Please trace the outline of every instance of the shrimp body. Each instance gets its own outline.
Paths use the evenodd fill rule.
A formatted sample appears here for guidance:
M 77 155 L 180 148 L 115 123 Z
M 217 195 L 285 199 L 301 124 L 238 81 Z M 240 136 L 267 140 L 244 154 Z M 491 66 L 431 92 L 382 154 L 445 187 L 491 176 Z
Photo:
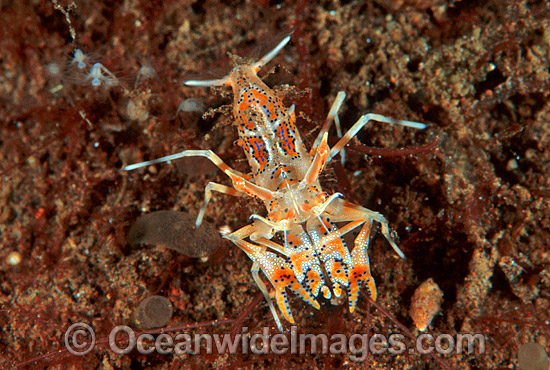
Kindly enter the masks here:
M 292 184 L 304 177 L 311 160 L 296 128 L 294 106 L 285 109 L 280 98 L 258 78 L 252 66 L 239 66 L 230 74 L 234 96 L 234 106 L 233 110 L 240 139 L 237 144 L 244 149 L 256 183 L 273 191 L 279 190 L 288 184 Z
M 308 152 L 295 125 L 296 121 L 294 106 L 285 107 L 279 95 L 265 84 L 257 75 L 258 71 L 274 57 L 289 41 L 291 37 L 286 37 L 271 52 L 255 63 L 238 63 L 228 75 L 222 79 L 201 81 L 193 80 L 184 82 L 190 86 L 227 86 L 232 88 L 234 98 L 233 107 L 234 122 L 239 135 L 237 143 L 244 151 L 252 172 L 251 176 L 232 169 L 210 150 L 187 150 L 177 154 L 132 166 L 127 169 L 188 156 L 202 156 L 208 158 L 231 178 L 233 187 L 211 182 L 206 187 L 204 203 L 197 218 L 197 226 L 201 222 L 213 190 L 235 196 L 252 196 L 264 201 L 268 216 L 252 215 L 253 222 L 225 236 L 245 252 L 253 262 L 252 269 L 253 278 L 265 296 L 278 328 L 283 329 L 268 290 L 259 273 L 263 273 L 275 290 L 275 299 L 280 310 L 289 322 L 294 323 L 287 296 L 287 288 L 315 308 L 321 308 L 318 300 L 320 292 L 325 299 L 339 298 L 346 290 L 351 313 L 355 309 L 360 288 L 365 286 L 372 298 L 376 300 L 376 288 L 371 275 L 367 252 L 373 221 L 380 223 L 383 234 L 398 254 L 404 256 L 391 237 L 386 219 L 380 214 L 344 200 L 339 193 L 329 195 L 323 191 L 319 182 L 319 175 L 330 160 L 342 150 L 345 146 L 368 121 L 373 120 L 419 128 L 426 125 L 408 121 L 399 121 L 375 114 L 363 115 L 332 149 L 327 142 L 331 122 L 338 121 L 338 110 L 344 99 L 345 93 L 339 93 L 312 147 Z M 359 227 L 352 250 L 344 242 L 344 235 Z

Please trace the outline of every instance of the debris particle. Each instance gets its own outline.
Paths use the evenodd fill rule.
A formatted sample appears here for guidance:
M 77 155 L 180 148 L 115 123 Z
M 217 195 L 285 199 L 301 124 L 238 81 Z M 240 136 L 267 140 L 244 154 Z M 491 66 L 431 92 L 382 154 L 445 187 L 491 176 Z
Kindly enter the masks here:
M 215 226 L 205 221 L 196 229 L 195 222 L 196 217 L 184 212 L 174 211 L 156 211 L 140 217 L 132 227 L 128 235 L 128 240 L 131 245 L 142 244 L 148 244 L 165 247 L 176 251 L 189 257 L 198 258 L 206 257 L 212 254 L 221 244 L 221 237 Z
M 191 98 L 184 100 L 178 107 L 177 111 L 176 112 L 176 116 L 180 111 L 187 112 L 198 112 L 203 113 L 206 109 L 204 104 L 201 99 L 195 98 Z
M 421 284 L 416 290 L 411 300 L 410 314 L 414 322 L 417 329 L 422 332 L 426 330 L 432 321 L 435 315 L 439 313 L 443 299 L 443 292 L 435 282 L 430 278 Z
M 21 261 L 22 258 L 21 257 L 20 253 L 16 251 L 15 251 L 8 253 L 7 259 L 6 259 L 9 264 L 13 266 L 18 265 Z
M 136 311 L 135 318 L 136 324 L 143 329 L 149 329 L 163 327 L 168 323 L 172 316 L 173 312 L 172 305 L 169 299 L 161 296 L 154 295 L 147 298 L 140 303 Z
M 546 370 L 550 369 L 550 360 L 543 347 L 536 343 L 530 342 L 522 345 L 519 349 L 518 355 L 519 363 L 519 368 L 523 370 Z

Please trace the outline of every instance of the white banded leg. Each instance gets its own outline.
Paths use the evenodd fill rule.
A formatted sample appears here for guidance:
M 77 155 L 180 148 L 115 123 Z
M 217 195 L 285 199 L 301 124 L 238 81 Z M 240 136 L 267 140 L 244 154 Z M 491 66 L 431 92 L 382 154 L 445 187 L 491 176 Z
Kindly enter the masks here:
M 215 191 L 229 195 L 236 196 L 244 197 L 245 195 L 244 193 L 235 189 L 222 184 L 217 183 L 213 182 L 209 182 L 205 188 L 205 196 L 203 205 L 200 210 L 196 220 L 196 227 L 199 227 L 202 222 L 208 204 L 212 197 L 212 191 Z
M 423 129 L 427 127 L 426 124 L 410 121 L 401 120 L 397 120 L 377 114 L 370 113 L 360 117 L 356 122 L 331 150 L 328 157 L 327 161 L 329 161 L 343 149 L 349 142 L 368 122 L 372 120 L 391 124 L 395 124 L 419 129 Z
M 334 101 L 322 127 L 310 151 L 310 155 L 316 152 L 320 144 L 324 134 L 328 132 L 333 121 L 334 121 L 336 128 L 338 137 L 342 138 L 342 132 L 338 112 L 341 107 L 346 96 L 345 91 L 339 91 Z M 345 165 L 345 151 L 342 151 L 341 155 L 342 159 L 342 164 Z
M 185 150 L 185 151 L 153 160 L 127 166 L 122 169 L 127 171 L 158 163 L 167 162 L 186 157 L 204 157 L 208 159 L 230 177 L 236 190 L 258 198 L 265 201 L 273 199 L 274 195 L 272 191 L 257 185 L 245 179 L 245 175 L 229 167 L 220 157 L 210 150 Z

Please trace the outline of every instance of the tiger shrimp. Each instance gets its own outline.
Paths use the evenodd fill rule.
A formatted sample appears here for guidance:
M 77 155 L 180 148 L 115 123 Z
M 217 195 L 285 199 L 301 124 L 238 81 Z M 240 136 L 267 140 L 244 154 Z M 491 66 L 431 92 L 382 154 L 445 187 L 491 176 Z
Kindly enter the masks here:
M 328 144 L 328 132 L 333 122 L 338 121 L 338 112 L 346 96 L 345 92 L 339 92 L 311 149 L 307 150 L 296 127 L 295 106 L 285 107 L 280 96 L 266 85 L 258 76 L 258 72 L 277 55 L 290 40 L 288 35 L 271 51 L 258 61 L 251 63 L 240 61 L 225 78 L 210 80 L 189 80 L 184 83 L 188 86 L 227 86 L 233 88 L 233 114 L 239 137 L 237 143 L 244 151 L 252 172 L 249 176 L 232 168 L 211 150 L 189 150 L 154 160 L 124 167 L 129 170 L 157 163 L 195 156 L 208 158 L 232 180 L 232 187 L 210 181 L 206 186 L 204 202 L 197 216 L 196 225 L 200 225 L 214 191 L 233 196 L 254 197 L 262 201 L 267 209 L 267 216 L 253 214 L 251 223 L 225 236 L 246 253 L 252 261 L 251 273 L 257 285 L 264 295 L 277 326 L 282 331 L 283 327 L 265 282 L 259 275 L 263 273 L 274 289 L 274 297 L 279 309 L 288 322 L 295 323 L 288 300 L 287 289 L 315 308 L 320 309 L 319 294 L 328 300 L 341 297 L 347 291 L 349 311 L 354 313 L 361 287 L 365 287 L 372 299 L 376 299 L 376 286 L 371 274 L 367 251 L 374 222 L 380 224 L 382 234 L 400 257 L 405 257 L 391 236 L 388 221 L 379 213 L 344 200 L 341 193 L 329 194 L 323 191 L 319 181 L 319 175 L 327 165 L 369 121 L 375 121 L 421 129 L 426 128 L 425 124 L 410 121 L 396 120 L 374 113 L 362 115 L 331 149 Z M 344 236 L 359 227 L 351 249 L 345 243 Z M 274 241 L 277 234 L 280 241 Z

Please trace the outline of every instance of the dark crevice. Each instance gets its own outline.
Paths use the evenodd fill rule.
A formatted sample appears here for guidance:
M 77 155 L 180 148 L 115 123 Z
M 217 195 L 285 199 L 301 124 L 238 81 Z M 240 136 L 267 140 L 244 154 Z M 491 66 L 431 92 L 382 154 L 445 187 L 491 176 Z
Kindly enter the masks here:
M 418 72 L 422 59 L 417 57 L 416 58 L 412 58 L 407 64 L 407 69 L 412 73 Z
M 197 1 L 190 5 L 192 10 L 196 15 L 205 14 L 205 11 L 204 6 L 205 0 L 201 0 Z
M 505 82 L 507 78 L 502 74 L 498 68 L 495 69 L 488 73 L 484 81 L 482 81 L 474 85 L 476 91 L 475 98 L 478 99 L 487 91 L 491 91 L 495 89 L 499 85 Z

